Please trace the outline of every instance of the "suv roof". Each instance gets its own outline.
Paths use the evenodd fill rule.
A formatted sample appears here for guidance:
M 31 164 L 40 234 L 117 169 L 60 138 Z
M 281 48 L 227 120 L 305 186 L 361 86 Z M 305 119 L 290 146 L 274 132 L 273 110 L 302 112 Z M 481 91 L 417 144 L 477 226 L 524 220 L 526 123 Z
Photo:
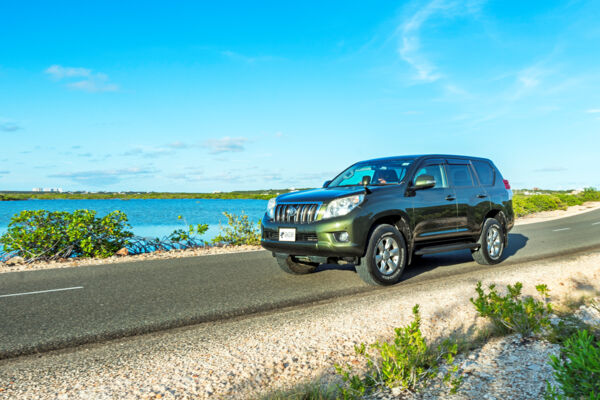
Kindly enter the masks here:
M 422 154 L 418 155 L 395 156 L 379 158 L 372 159 L 366 160 L 360 162 L 371 161 L 386 161 L 391 160 L 411 158 L 415 160 L 415 161 L 427 158 L 460 158 L 477 160 L 490 161 L 489 159 L 480 157 L 468 156 L 461 155 L 441 154 Z

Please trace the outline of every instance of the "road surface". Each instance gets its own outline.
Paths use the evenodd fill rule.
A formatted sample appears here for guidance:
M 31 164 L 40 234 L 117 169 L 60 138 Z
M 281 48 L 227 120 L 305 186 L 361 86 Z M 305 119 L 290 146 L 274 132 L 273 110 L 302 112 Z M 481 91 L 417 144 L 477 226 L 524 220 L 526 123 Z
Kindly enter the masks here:
M 375 290 L 387 290 L 368 286 L 361 281 L 351 266 L 323 266 L 313 275 L 293 276 L 282 273 L 268 251 L 133 262 L 126 263 L 0 274 L 0 359 L 187 325 L 230 318 Z M 533 260 L 600 248 L 600 209 L 566 218 L 516 227 L 511 231 L 504 261 L 499 265 L 516 264 Z M 473 262 L 468 250 L 444 254 L 425 256 L 406 270 L 401 283 L 421 282 L 493 267 L 479 265 Z

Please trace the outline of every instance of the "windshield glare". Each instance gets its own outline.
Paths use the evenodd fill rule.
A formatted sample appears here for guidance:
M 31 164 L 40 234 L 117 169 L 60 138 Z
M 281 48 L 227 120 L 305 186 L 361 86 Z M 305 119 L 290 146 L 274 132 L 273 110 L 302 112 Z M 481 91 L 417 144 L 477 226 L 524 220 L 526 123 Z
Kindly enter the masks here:
M 413 160 L 411 159 L 395 159 L 395 160 L 360 162 L 348 168 L 335 178 L 327 187 L 352 186 L 357 186 L 362 185 L 362 181 L 365 176 L 370 177 L 370 185 L 392 185 L 401 183 L 405 177 L 407 171 Z

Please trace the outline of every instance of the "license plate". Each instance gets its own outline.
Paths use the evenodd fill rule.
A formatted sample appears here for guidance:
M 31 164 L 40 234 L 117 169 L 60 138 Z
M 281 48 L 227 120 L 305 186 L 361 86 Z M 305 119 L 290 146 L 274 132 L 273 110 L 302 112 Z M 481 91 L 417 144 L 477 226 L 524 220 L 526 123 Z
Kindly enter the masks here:
M 280 228 L 279 231 L 279 241 L 288 241 L 292 242 L 296 240 L 296 229 L 294 228 Z

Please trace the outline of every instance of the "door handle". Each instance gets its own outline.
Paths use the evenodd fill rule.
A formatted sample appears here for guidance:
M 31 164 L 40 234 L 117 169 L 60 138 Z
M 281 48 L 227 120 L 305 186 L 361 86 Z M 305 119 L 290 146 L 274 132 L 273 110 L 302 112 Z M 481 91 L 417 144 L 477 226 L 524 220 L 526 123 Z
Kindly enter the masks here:
M 448 195 L 446 198 L 446 200 L 451 201 L 453 201 L 457 198 L 452 195 Z
M 480 198 L 486 198 L 487 196 L 487 194 L 478 194 L 477 197 Z

